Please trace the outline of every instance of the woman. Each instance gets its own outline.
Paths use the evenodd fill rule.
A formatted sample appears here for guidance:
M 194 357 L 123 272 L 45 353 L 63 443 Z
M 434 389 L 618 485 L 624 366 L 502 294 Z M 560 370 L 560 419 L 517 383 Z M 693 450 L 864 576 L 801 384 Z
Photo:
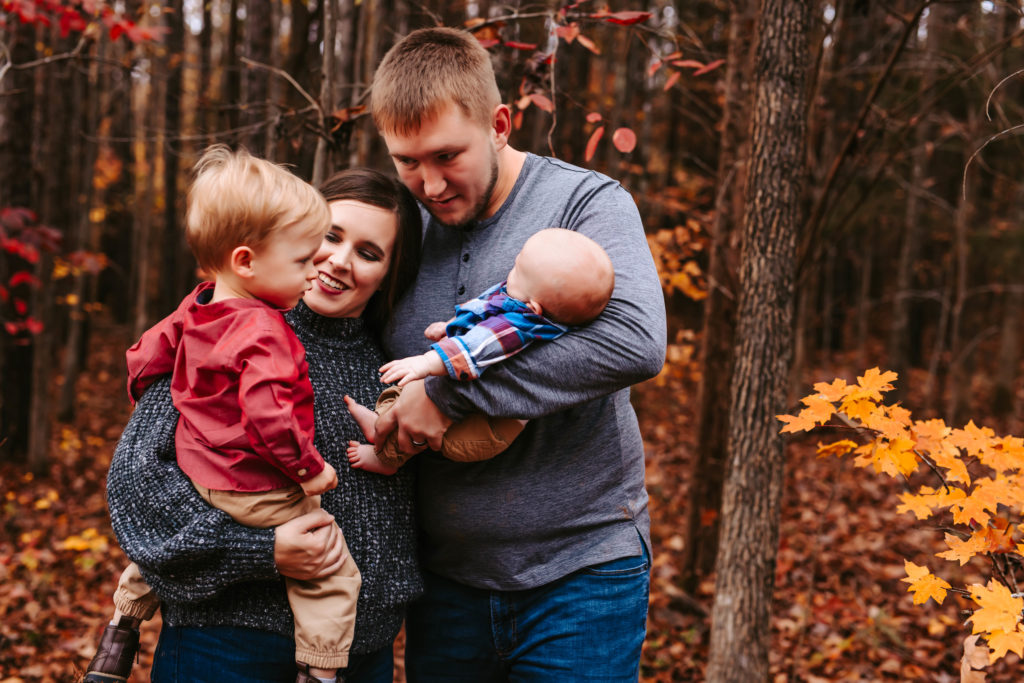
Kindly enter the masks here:
M 384 361 L 377 339 L 396 301 L 415 276 L 422 228 L 416 203 L 401 184 L 374 171 L 355 169 L 334 175 L 321 188 L 331 210 L 332 225 L 314 261 L 319 275 L 313 288 L 287 317 L 304 345 L 315 397 L 315 442 L 319 452 L 338 470 L 339 486 L 322 497 L 322 509 L 274 529 L 245 528 L 203 502 L 176 465 L 173 450 L 177 414 L 170 399 L 167 378 L 152 386 L 139 402 L 114 455 L 107 484 L 113 527 L 125 552 L 141 566 L 145 577 L 162 600 L 163 623 L 152 670 L 153 681 L 295 681 L 292 622 L 280 577 L 308 578 L 331 572 L 340 561 L 355 561 L 362 575 L 352 656 L 343 678 L 349 682 L 392 681 L 392 647 L 408 603 L 423 590 L 415 557 L 411 475 L 385 477 L 349 468 L 345 451 L 348 441 L 362 438 L 343 401 L 345 394 L 371 405 L 382 388 L 377 370 Z M 343 533 L 353 558 L 342 558 L 334 519 Z

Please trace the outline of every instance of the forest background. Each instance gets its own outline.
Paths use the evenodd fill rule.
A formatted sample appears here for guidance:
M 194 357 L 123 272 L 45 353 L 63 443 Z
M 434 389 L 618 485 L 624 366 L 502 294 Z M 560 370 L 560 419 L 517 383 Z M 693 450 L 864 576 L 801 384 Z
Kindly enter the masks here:
M 1024 188 L 1022 172 L 1024 17 L 1020 2 L 905 0 L 582 0 L 573 4 L 442 0 L 121 0 L 2 0 L 0 14 L 0 476 L 4 498 L 0 522 L 0 681 L 69 680 L 84 666 L 110 608 L 109 596 L 123 560 L 106 518 L 103 484 L 110 455 L 130 410 L 124 392 L 123 350 L 148 326 L 173 309 L 195 281 L 195 265 L 182 240 L 182 200 L 193 160 L 212 141 L 241 145 L 314 181 L 352 164 L 392 168 L 364 107 L 374 67 L 395 39 L 420 26 L 440 24 L 470 28 L 492 54 L 502 91 L 514 114 L 513 146 L 598 170 L 619 179 L 638 202 L 663 282 L 670 323 L 665 369 L 633 393 L 647 444 L 655 561 L 641 680 L 1015 680 L 1020 650 L 993 663 L 962 660 L 971 606 L 960 593 L 941 604 L 912 605 L 904 561 L 929 564 L 951 523 L 896 512 L 908 481 L 884 480 L 838 460 L 816 458 L 813 439 L 797 438 L 784 449 L 775 413 L 796 413 L 812 382 L 857 378 L 873 365 L 898 373 L 892 396 L 916 416 L 961 426 L 971 419 L 1006 435 L 1024 432 L 1020 321 L 1024 310 Z M 998 575 L 1013 587 L 1021 553 L 1011 545 L 942 572 L 959 586 Z M 145 674 L 159 625 L 149 624 L 139 679 Z M 759 410 L 745 409 L 750 395 L 766 397 Z M 772 372 L 750 365 L 760 352 Z M 776 288 L 758 300 L 758 281 Z M 1019 523 L 1012 505 L 999 510 Z

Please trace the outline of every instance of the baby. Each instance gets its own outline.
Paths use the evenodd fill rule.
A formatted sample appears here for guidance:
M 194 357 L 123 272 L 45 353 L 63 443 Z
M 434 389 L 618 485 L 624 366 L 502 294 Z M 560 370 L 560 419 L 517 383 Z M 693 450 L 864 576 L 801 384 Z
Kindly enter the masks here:
M 425 329 L 425 336 L 435 342 L 426 353 L 389 362 L 381 367 L 381 382 L 399 385 L 385 390 L 377 401 L 376 413 L 346 397 L 346 403 L 367 439 L 371 441 L 377 417 L 391 409 L 402 387 L 415 379 L 447 375 L 456 380 L 474 380 L 488 367 L 522 351 L 536 340 L 554 340 L 572 328 L 592 322 L 605 308 L 614 288 L 614 271 L 608 255 L 596 242 L 577 232 L 557 227 L 538 231 L 526 241 L 505 281 L 492 287 L 476 298 L 456 306 L 456 315 L 447 322 L 434 322 Z M 448 459 L 463 462 L 486 460 L 502 452 L 523 429 L 527 421 L 474 415 L 451 426 L 444 436 L 441 452 Z M 399 453 L 393 434 L 384 444 L 373 445 L 350 442 L 348 456 L 351 466 L 383 474 L 393 474 L 410 456 Z

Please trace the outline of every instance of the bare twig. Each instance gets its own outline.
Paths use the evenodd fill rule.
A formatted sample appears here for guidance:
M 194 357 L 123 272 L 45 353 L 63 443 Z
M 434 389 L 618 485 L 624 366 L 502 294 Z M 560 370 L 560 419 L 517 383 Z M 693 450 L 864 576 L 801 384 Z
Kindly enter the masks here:
M 269 71 L 278 75 L 288 81 L 310 104 L 319 114 L 323 118 L 325 114 L 320 103 L 314 98 L 289 74 L 285 71 L 277 67 L 256 61 L 243 56 L 239 60 L 249 66 Z

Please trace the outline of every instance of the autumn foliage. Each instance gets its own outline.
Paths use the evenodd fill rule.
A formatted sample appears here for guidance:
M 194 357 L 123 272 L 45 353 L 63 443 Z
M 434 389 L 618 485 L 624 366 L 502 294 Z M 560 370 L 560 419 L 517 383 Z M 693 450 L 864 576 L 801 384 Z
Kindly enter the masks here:
M 923 566 L 905 561 L 906 581 L 917 605 L 931 599 L 941 604 L 951 590 L 967 596 L 973 605 L 969 619 L 972 634 L 987 641 L 989 662 L 994 662 L 1011 652 L 1024 657 L 1024 629 L 1021 624 L 1024 596 L 1017 584 L 1016 569 L 1024 549 L 1024 524 L 1011 523 L 1024 511 L 1024 438 L 996 435 L 990 428 L 977 426 L 972 421 L 962 428 L 949 427 L 940 419 L 914 420 L 910 412 L 898 404 L 884 404 L 883 393 L 892 390 L 897 374 L 872 368 L 851 385 L 842 379 L 814 384 L 814 392 L 800 400 L 805 407 L 797 414 L 777 416 L 786 423 L 781 432 L 806 432 L 835 421 L 856 432 L 858 440 L 842 439 L 818 445 L 818 456 L 853 454 L 856 466 L 904 480 L 906 489 L 900 497 L 897 512 L 914 514 L 918 520 L 936 519 L 945 531 L 946 550 L 935 554 L 939 558 L 962 566 L 977 557 L 987 560 L 991 578 L 984 584 L 973 584 L 958 589 Z M 968 654 L 975 654 L 977 637 L 969 640 Z

